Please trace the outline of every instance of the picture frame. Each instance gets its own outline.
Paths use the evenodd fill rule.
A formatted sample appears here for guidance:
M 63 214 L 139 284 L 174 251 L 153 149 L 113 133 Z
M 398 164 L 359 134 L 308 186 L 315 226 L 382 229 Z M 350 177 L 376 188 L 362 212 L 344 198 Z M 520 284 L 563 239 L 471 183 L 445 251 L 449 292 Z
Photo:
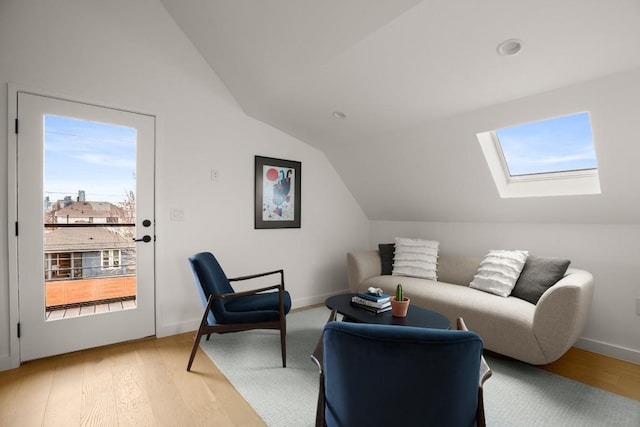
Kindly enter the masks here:
M 301 228 L 301 162 L 260 156 L 255 156 L 255 201 L 254 205 L 255 215 L 254 229 Z

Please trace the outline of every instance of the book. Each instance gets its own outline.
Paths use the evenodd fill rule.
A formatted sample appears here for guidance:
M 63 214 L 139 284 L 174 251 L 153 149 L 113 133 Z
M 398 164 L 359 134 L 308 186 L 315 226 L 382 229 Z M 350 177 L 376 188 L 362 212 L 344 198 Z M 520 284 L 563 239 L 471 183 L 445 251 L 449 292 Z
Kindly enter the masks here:
M 382 302 L 377 302 L 373 301 L 357 296 L 353 296 L 351 301 L 358 304 L 365 305 L 376 308 L 385 308 L 391 305 L 390 301 Z
M 387 294 L 377 295 L 366 292 L 358 292 L 357 296 L 371 301 L 378 302 L 386 302 L 390 300 L 390 295 Z
M 377 314 L 391 310 L 391 306 L 390 305 L 384 308 L 377 308 L 365 305 L 363 305 L 356 303 L 352 301 L 351 303 L 352 305 L 357 307 L 375 314 Z

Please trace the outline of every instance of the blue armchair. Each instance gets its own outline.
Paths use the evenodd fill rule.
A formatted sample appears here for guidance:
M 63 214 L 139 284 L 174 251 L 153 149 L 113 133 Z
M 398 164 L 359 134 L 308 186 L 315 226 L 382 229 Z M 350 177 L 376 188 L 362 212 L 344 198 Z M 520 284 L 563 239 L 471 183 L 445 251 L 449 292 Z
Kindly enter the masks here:
M 202 336 L 206 334 L 208 340 L 211 333 L 221 333 L 242 331 L 254 329 L 280 329 L 280 334 L 282 361 L 283 367 L 286 367 L 286 314 L 290 311 L 291 305 L 290 294 L 284 289 L 284 270 L 277 270 L 264 273 L 232 278 L 227 277 L 213 254 L 206 252 L 202 252 L 189 257 L 189 261 L 200 298 L 204 307 L 204 311 L 200 325 L 195 338 L 187 369 L 190 370 Z M 230 282 L 247 280 L 276 274 L 280 276 L 279 284 L 242 292 L 235 292 Z
M 492 374 L 482 355 L 482 341 L 476 333 L 467 330 L 462 319 L 458 319 L 458 331 L 332 321 L 326 324 L 323 331 L 321 351 L 318 347 L 314 358 L 321 368 L 321 377 L 316 426 L 340 426 L 481 426 L 485 426 L 482 391 L 482 384 Z

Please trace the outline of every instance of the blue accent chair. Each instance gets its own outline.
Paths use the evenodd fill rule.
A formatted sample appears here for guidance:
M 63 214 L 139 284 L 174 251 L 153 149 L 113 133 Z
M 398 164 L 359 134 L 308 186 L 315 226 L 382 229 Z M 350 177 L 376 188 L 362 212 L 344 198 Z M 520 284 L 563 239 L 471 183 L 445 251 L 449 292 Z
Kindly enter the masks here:
M 316 426 L 369 426 L 445 426 L 449 427 L 485 425 L 482 390 L 482 384 L 492 374 L 482 355 L 483 346 L 481 338 L 475 333 L 467 330 L 462 319 L 458 319 L 458 330 L 448 330 L 330 321 L 324 327 L 321 343 L 312 358 L 320 367 L 320 386 Z
M 242 331 L 254 329 L 280 329 L 282 364 L 286 368 L 286 314 L 291 310 L 291 298 L 284 285 L 284 273 L 282 269 L 263 273 L 233 278 L 228 278 L 214 256 L 209 252 L 202 252 L 189 257 L 189 261 L 199 295 L 203 305 L 204 311 L 200 325 L 195 338 L 187 369 L 190 370 L 202 336 L 206 334 L 208 340 L 211 333 L 221 333 Z M 276 274 L 280 275 L 278 284 L 242 292 L 235 292 L 230 282 L 248 280 Z

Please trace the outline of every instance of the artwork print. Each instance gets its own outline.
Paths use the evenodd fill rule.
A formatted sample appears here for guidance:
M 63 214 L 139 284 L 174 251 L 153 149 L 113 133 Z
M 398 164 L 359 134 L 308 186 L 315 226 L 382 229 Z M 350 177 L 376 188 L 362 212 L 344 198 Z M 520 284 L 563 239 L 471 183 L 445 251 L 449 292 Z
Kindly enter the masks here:
M 256 175 L 256 189 L 255 224 L 256 228 L 277 228 L 300 227 L 300 162 L 256 156 L 255 171 Z
M 269 165 L 263 165 L 263 200 L 262 217 L 263 221 L 290 221 L 294 220 L 294 206 L 295 200 L 294 196 L 295 186 L 295 170 L 292 168 L 280 167 L 276 167 Z

